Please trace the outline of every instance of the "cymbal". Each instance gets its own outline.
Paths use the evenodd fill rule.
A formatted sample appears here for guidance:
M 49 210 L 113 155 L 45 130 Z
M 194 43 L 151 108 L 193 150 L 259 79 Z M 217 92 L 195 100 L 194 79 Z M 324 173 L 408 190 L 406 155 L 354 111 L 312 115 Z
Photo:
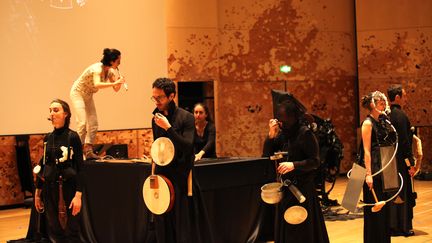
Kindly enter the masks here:
M 165 166 L 169 164 L 170 164 L 174 157 L 175 151 L 174 145 L 170 139 L 166 137 L 159 137 L 152 144 L 150 153 L 153 160 L 157 165 L 161 166 Z
M 291 206 L 285 211 L 284 216 L 285 221 L 290 224 L 295 224 L 293 225 L 299 224 L 305 221 L 308 215 L 308 214 L 305 208 L 301 206 Z

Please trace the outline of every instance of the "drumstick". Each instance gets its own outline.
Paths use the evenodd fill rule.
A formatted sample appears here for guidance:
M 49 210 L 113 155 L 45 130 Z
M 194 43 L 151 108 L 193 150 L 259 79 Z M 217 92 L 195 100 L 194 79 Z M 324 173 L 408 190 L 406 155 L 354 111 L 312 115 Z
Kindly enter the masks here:
M 375 192 L 373 188 L 371 188 L 371 191 L 373 195 L 375 202 L 378 202 L 378 200 Z
M 47 142 L 44 142 L 44 148 L 43 161 L 43 165 L 45 165 L 46 154 L 46 150 Z
M 190 170 L 188 177 L 188 182 L 187 180 L 188 186 L 188 196 L 192 196 L 193 195 L 192 186 L 192 170 Z
M 375 204 L 372 208 L 371 211 L 373 212 L 377 212 L 381 210 L 382 208 L 386 203 L 385 201 L 378 201 L 377 197 L 373 188 L 371 188 L 372 193 L 376 203 Z

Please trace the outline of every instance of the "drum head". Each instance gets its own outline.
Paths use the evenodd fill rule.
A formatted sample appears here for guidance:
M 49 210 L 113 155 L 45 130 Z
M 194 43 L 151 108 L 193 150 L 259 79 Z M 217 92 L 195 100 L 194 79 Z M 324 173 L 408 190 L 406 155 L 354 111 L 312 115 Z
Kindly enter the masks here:
M 145 204 L 150 211 L 155 214 L 160 215 L 170 210 L 172 206 L 173 202 L 172 194 L 174 193 L 168 184 L 163 177 L 156 175 L 152 175 L 147 178 L 144 183 L 143 188 L 143 197 Z M 158 181 L 153 183 L 157 184 L 157 188 L 151 188 L 151 177 Z
M 175 151 L 174 146 L 170 139 L 165 137 L 161 137 L 156 139 L 153 143 L 151 147 L 151 156 L 153 160 L 157 165 L 161 166 L 165 166 L 167 165 L 173 160 Z
M 293 225 L 299 224 L 305 221 L 308 215 L 308 214 L 305 208 L 301 206 L 291 206 L 285 211 L 284 216 L 285 221 L 290 224 L 295 224 Z

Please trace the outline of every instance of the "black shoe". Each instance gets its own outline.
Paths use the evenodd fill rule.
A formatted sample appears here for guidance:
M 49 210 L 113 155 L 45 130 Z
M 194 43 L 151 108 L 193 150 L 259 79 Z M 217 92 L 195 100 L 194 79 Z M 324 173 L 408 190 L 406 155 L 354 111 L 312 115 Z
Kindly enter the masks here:
M 403 232 L 399 231 L 391 231 L 390 235 L 391 233 L 391 236 L 404 236 Z
M 413 230 L 410 230 L 406 232 L 403 232 L 404 236 L 407 237 L 414 236 L 415 234 Z
M 415 235 L 415 234 L 413 230 L 408 230 L 410 231 L 391 231 L 391 236 L 403 236 L 407 237 Z
M 391 236 L 405 236 L 405 232 L 401 230 L 391 230 Z

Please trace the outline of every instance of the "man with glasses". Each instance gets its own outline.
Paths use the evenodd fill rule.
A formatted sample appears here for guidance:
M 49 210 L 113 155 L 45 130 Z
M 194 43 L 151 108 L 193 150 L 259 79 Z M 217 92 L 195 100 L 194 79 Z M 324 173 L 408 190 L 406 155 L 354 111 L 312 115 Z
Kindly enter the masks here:
M 194 158 L 194 138 L 195 126 L 193 114 L 181 108 L 177 107 L 174 101 L 176 93 L 176 87 L 174 82 L 167 78 L 157 78 L 152 85 L 152 95 L 151 100 L 155 103 L 156 108 L 153 112 L 152 128 L 154 140 L 160 137 L 167 137 L 173 142 L 175 149 L 175 156 L 172 162 L 166 166 L 160 166 L 156 165 L 155 174 L 166 176 L 172 182 L 175 193 L 175 201 L 172 210 L 161 215 L 155 215 L 155 230 L 156 242 L 213 242 L 209 229 L 204 229 L 209 226 L 205 210 L 200 212 L 198 209 L 204 209 L 197 184 L 193 183 L 193 197 L 188 197 L 187 181 L 189 173 L 193 168 Z

